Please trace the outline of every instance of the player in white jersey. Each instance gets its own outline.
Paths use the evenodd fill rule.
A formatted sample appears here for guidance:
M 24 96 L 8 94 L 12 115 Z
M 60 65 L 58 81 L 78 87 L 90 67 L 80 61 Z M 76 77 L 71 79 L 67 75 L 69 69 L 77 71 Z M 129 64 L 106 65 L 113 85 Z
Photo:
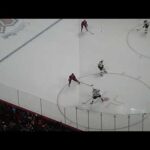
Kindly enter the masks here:
M 98 98 L 100 98 L 102 102 L 104 101 L 100 93 L 100 90 L 98 89 L 93 88 L 92 94 L 92 98 L 93 98 L 91 103 L 89 104 L 93 104 L 94 100 Z
M 98 67 L 100 71 L 100 73 L 101 77 L 104 73 L 108 73 L 107 72 L 104 66 L 103 61 L 102 59 L 100 62 L 99 60 Z

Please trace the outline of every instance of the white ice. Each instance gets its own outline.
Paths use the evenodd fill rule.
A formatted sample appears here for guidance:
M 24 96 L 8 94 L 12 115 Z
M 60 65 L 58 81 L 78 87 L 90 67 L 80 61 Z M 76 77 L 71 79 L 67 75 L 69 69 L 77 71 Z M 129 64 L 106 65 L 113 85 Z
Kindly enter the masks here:
M 147 57 L 150 57 L 150 32 L 146 36 L 140 31 L 138 32 L 133 30 L 129 33 L 130 30 L 139 25 L 140 25 L 143 20 L 133 19 L 87 19 L 89 30 L 94 33 L 93 35 L 85 31 L 80 34 L 80 27 L 81 19 L 64 19 L 54 26 L 25 46 L 20 50 L 7 59 L 0 63 L 0 82 L 4 84 L 37 96 L 57 104 L 57 95 L 62 88 L 68 83 L 68 77 L 72 72 L 78 77 L 91 74 L 95 74 L 99 72 L 97 64 L 102 58 L 108 72 L 125 74 L 143 81 L 146 85 L 150 85 L 150 59 Z M 98 103 L 92 106 L 92 109 L 97 111 L 101 110 L 105 112 L 122 113 L 133 113 L 150 112 L 150 89 L 138 81 L 122 76 L 108 74 L 101 78 L 93 75 L 85 78 L 81 78 L 84 82 L 93 84 L 107 94 L 105 96 L 110 98 L 110 100 L 104 104 Z M 0 36 L 0 45 L 1 49 L 0 54 L 0 58 L 2 58 L 12 51 L 37 34 L 49 25 L 58 19 L 41 19 L 37 20 L 33 19 L 21 19 L 19 23 L 24 23 L 25 27 L 15 35 L 8 38 L 3 38 L 3 35 Z M 70 89 L 67 85 L 63 93 L 62 92 L 60 103 L 65 106 L 72 106 L 77 105 L 84 101 L 88 100 L 89 96 L 91 93 L 91 88 L 83 84 L 79 85 L 75 83 L 72 83 Z M 118 103 L 113 100 L 117 98 Z M 12 32 L 10 28 L 8 32 Z M 126 42 L 128 41 L 130 45 Z

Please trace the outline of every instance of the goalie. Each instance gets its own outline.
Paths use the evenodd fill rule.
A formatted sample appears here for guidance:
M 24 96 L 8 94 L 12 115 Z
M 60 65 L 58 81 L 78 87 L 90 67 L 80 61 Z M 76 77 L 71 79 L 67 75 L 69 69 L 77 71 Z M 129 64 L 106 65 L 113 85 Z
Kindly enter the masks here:
M 92 98 L 93 98 L 91 103 L 89 104 L 93 104 L 93 103 L 95 99 L 100 98 L 102 102 L 104 101 L 100 93 L 100 90 L 99 89 L 95 89 L 93 88 L 92 94 Z

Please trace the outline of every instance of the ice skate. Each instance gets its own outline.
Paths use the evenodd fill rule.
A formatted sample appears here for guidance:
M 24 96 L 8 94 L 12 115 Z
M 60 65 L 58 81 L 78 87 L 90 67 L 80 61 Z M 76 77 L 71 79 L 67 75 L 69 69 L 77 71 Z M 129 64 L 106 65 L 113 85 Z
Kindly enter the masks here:
M 102 103 L 105 101 L 103 100 L 105 99 L 101 98 Z
M 99 73 L 100 77 L 103 77 L 103 74 L 105 73 L 101 72 Z
M 104 73 L 108 73 L 107 72 L 105 68 L 103 69 Z
M 93 100 L 92 102 L 89 104 L 93 104 Z
M 69 77 L 68 82 L 69 80 L 69 88 L 72 80 L 78 83 L 79 84 L 81 83 L 79 82 L 74 74 L 73 72 Z

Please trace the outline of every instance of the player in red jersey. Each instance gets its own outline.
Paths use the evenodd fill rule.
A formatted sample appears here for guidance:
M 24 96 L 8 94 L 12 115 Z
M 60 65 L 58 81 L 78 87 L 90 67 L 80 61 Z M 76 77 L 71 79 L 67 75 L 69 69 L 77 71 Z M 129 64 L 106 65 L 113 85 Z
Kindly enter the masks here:
M 88 25 L 86 20 L 83 20 L 81 23 L 81 33 L 83 29 L 83 26 L 86 30 L 87 31 L 89 30 L 87 29 Z
M 69 77 L 68 81 L 69 81 L 68 87 L 69 85 L 69 88 L 72 80 L 78 83 L 79 84 L 81 83 L 79 82 L 73 72 Z

